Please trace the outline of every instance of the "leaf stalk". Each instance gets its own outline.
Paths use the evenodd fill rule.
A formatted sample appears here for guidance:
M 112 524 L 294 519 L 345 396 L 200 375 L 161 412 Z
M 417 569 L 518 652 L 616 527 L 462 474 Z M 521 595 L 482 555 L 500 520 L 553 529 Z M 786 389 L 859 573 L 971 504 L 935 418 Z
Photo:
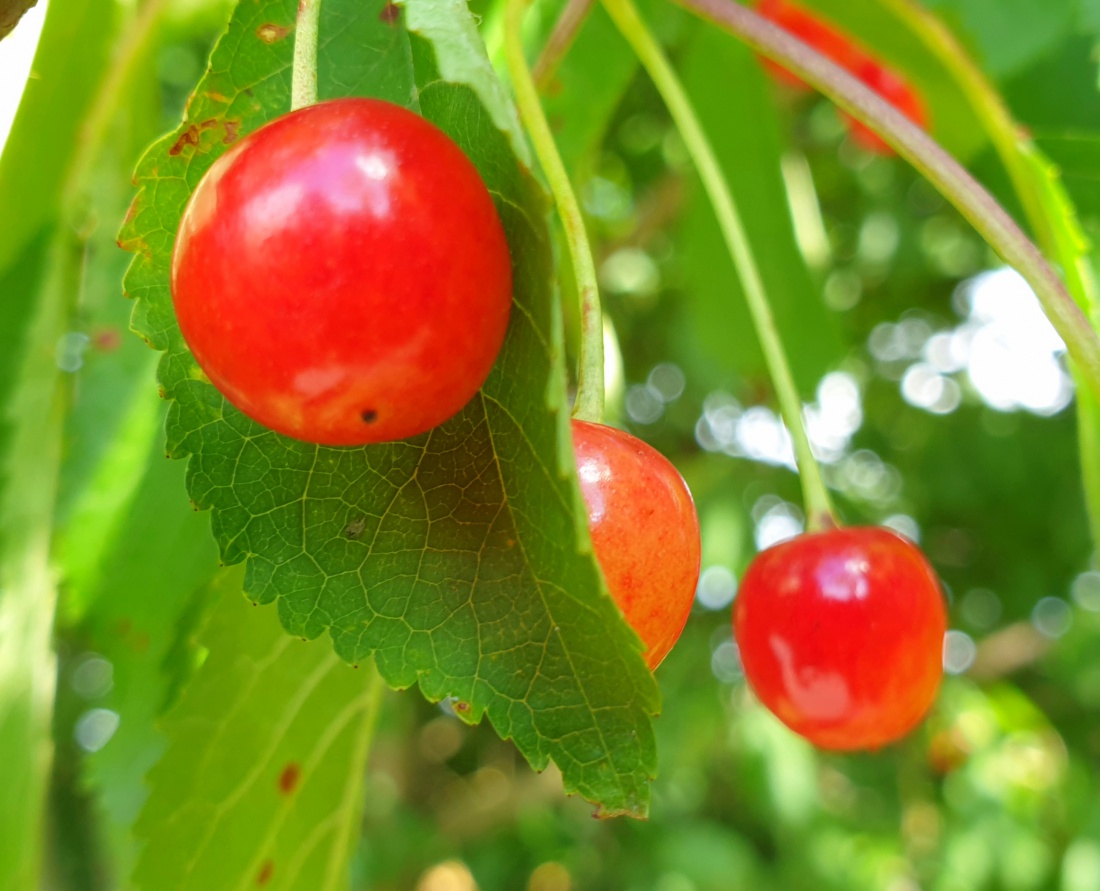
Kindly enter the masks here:
M 811 447 L 803 420 L 802 405 L 756 261 L 730 189 L 723 175 L 714 150 L 703 129 L 689 97 L 657 40 L 641 18 L 631 0 L 603 0 L 606 9 L 646 70 L 668 108 L 712 203 L 727 247 L 734 261 L 773 383 L 782 416 L 791 436 L 803 490 L 808 530 L 814 531 L 837 525 L 830 497 Z
M 504 50 L 521 119 L 532 141 L 539 163 L 545 174 L 561 220 L 574 273 L 581 314 L 582 331 L 577 391 L 572 417 L 597 423 L 602 421 L 605 401 L 602 311 L 594 262 L 580 207 L 538 96 L 537 90 L 524 54 L 521 35 L 522 22 L 530 0 L 508 0 L 505 15 Z
M 731 33 L 759 53 L 783 65 L 875 131 L 950 201 L 1007 263 L 1015 268 L 1028 282 L 1080 370 L 1080 374 L 1095 395 L 1100 399 L 1100 339 L 1056 272 L 1036 246 L 983 186 L 926 132 L 851 74 L 752 10 L 732 0 L 674 0 L 684 8 Z
M 291 110 L 296 110 L 316 103 L 318 98 L 317 62 L 321 0 L 299 0 L 294 46 L 291 93 Z

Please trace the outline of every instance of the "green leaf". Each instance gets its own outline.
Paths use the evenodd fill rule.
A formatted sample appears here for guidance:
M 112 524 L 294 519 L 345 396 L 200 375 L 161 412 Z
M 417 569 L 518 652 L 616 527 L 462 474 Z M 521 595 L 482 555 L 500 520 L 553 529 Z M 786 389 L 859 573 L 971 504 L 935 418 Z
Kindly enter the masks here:
M 57 590 L 49 552 L 62 449 L 63 418 L 69 390 L 55 359 L 55 347 L 68 326 L 81 275 L 82 245 L 68 203 L 75 199 L 61 187 L 69 181 L 81 151 L 76 135 L 101 80 L 115 21 L 106 3 L 70 0 L 50 9 L 34 61 L 39 77 L 28 85 L 0 169 L 0 406 L 0 555 L 0 787 L 0 889 L 15 891 L 38 887 L 44 804 L 52 755 L 51 726 L 56 666 L 52 636 Z
M 119 713 L 119 727 L 106 746 L 87 757 L 86 779 L 98 794 L 118 873 L 129 874 L 136 856 L 131 829 L 148 793 L 144 775 L 163 753 L 165 741 L 154 723 L 167 704 L 174 688 L 190 674 L 189 652 L 179 652 L 180 633 L 186 633 L 208 603 L 203 591 L 218 569 L 216 550 L 205 519 L 189 508 L 182 494 L 183 466 L 165 461 L 159 434 L 146 440 L 142 464 L 129 467 L 137 488 L 120 521 L 113 516 L 115 505 L 108 503 L 106 516 L 84 514 L 76 518 L 80 524 L 113 525 L 115 534 L 96 551 L 95 573 L 66 574 L 66 595 L 83 603 L 86 614 L 80 629 L 90 647 L 113 665 L 112 691 L 95 705 Z M 72 562 L 72 549 L 87 540 L 66 536 L 67 569 Z M 146 407 L 154 418 L 163 417 L 156 404 Z M 88 564 L 82 553 L 75 565 L 83 570 Z
M 226 571 L 217 586 L 217 603 L 202 639 L 210 654 L 164 722 L 169 749 L 149 774 L 150 795 L 135 831 L 146 842 L 135 875 L 136 887 L 153 891 L 209 891 L 261 886 L 270 891 L 345 889 L 348 855 L 359 828 L 365 762 L 382 689 L 372 668 L 356 671 L 341 663 L 328 647 L 287 637 L 272 612 L 255 610 L 240 595 L 241 572 Z
M 843 353 L 834 315 L 827 311 L 796 240 L 780 161 L 783 145 L 773 101 L 761 71 L 749 50 L 714 28 L 701 29 L 682 57 L 684 83 L 721 162 L 724 174 L 743 213 L 745 227 L 800 390 L 807 398 L 821 377 Z M 696 372 L 719 386 L 735 375 L 752 382 L 769 380 L 764 359 L 735 270 L 706 194 L 696 180 L 690 196 L 680 237 L 685 296 L 684 355 L 691 355 L 698 364 Z M 717 83 L 730 85 L 728 89 L 715 90 Z
M 1076 3 L 1052 3 L 1047 0 L 930 0 L 927 5 L 955 25 L 974 47 L 983 67 L 995 78 L 1006 77 L 1034 62 L 1069 33 L 1077 14 Z
M 265 0 L 239 6 L 188 109 L 186 126 L 155 144 L 138 168 L 139 194 L 121 240 L 139 254 L 125 281 L 136 304 L 133 325 L 158 349 L 166 350 L 159 377 L 170 399 L 169 450 L 176 457 L 191 455 L 187 483 L 196 506 L 213 509 L 213 528 L 226 563 L 247 560 L 245 591 L 259 602 L 276 601 L 286 630 L 309 639 L 328 630 L 340 657 L 355 662 L 373 653 L 384 679 L 396 688 L 417 684 L 429 699 L 455 697 L 461 715 L 474 722 L 484 715 L 540 770 L 551 758 L 562 768 L 566 789 L 600 803 L 603 813 L 645 814 L 655 755 L 650 716 L 657 708 L 656 687 L 641 658 L 640 645 L 603 589 L 591 552 L 568 436 L 558 310 L 552 298 L 544 197 L 494 121 L 511 120 L 511 111 L 486 109 L 503 102 L 483 55 L 470 47 L 468 14 L 461 3 L 406 4 L 411 24 L 426 23 L 427 36 L 451 35 L 437 45 L 403 27 L 376 2 L 328 0 L 322 10 L 319 85 L 322 98 L 363 93 L 410 104 L 449 133 L 476 163 L 498 203 L 514 261 L 515 304 L 510 331 L 496 367 L 480 394 L 455 419 L 414 440 L 357 449 L 323 448 L 279 437 L 243 417 L 204 380 L 174 324 L 167 276 L 173 235 L 189 192 L 225 145 L 288 109 L 293 0 Z
M 565 166 L 575 178 L 579 169 L 584 169 L 599 146 L 612 116 L 638 69 L 638 61 L 601 5 L 595 4 L 578 33 L 566 56 L 561 60 L 550 86 L 544 91 L 543 104 Z
M 1037 147 L 1056 164 L 1065 187 L 1072 196 L 1075 205 L 1083 215 L 1100 216 L 1100 134 L 1090 133 L 1042 134 L 1036 137 Z
M 1069 290 L 1089 318 L 1094 329 L 1100 332 L 1100 287 L 1093 264 L 1092 245 L 1081 229 L 1075 208 L 1059 176 L 1058 168 L 1038 150 L 1021 146 L 1020 150 L 1024 168 L 1029 174 L 1048 228 L 1050 244 L 1045 246 L 1054 253 L 1061 266 Z M 1079 375 L 1075 374 L 1079 445 L 1085 502 L 1088 510 L 1093 540 L 1100 548 L 1100 401 Z

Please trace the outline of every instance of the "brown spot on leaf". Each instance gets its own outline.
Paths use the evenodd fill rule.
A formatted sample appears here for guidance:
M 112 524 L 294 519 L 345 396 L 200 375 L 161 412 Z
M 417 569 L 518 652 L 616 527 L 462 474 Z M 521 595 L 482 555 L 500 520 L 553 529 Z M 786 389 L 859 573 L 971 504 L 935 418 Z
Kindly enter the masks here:
M 138 210 L 138 200 L 139 196 L 135 195 L 128 208 L 123 222 L 123 226 L 127 225 L 133 221 L 137 214 Z
M 137 253 L 141 254 L 147 259 L 152 259 L 152 250 L 143 238 L 136 236 L 131 238 L 117 240 L 118 247 L 128 252 Z
M 266 860 L 263 864 L 258 872 L 256 882 L 257 886 L 264 886 L 271 880 L 274 870 L 274 865 L 272 860 Z
M 386 1 L 379 15 L 379 20 L 388 25 L 392 26 L 396 25 L 400 17 L 400 8 L 390 0 Z
M 225 133 L 222 142 L 227 145 L 234 143 L 239 137 L 240 120 L 226 119 L 224 122 Z
M 243 92 L 249 97 L 253 97 L 254 95 L 254 91 L 250 88 L 245 88 Z
M 453 702 L 452 708 L 458 715 L 469 715 L 472 711 L 472 705 L 465 701 L 457 700 Z
M 278 25 L 273 23 L 265 23 L 256 30 L 257 37 L 265 43 L 270 45 L 283 39 L 293 30 L 287 26 Z
M 360 517 L 347 523 L 344 530 L 345 536 L 350 539 L 357 539 L 362 533 L 365 527 L 366 517 Z
M 202 132 L 217 126 L 218 121 L 214 119 L 209 119 L 200 123 L 190 125 L 179 137 L 167 153 L 171 156 L 178 156 L 188 147 L 197 148 L 200 142 Z
M 215 102 L 223 104 L 228 104 L 232 101 L 223 94 L 215 91 L 209 91 L 205 93 L 206 97 Z
M 294 792 L 298 786 L 301 778 L 301 767 L 295 762 L 290 762 L 285 766 L 280 774 L 278 781 L 279 790 L 283 795 L 288 795 Z

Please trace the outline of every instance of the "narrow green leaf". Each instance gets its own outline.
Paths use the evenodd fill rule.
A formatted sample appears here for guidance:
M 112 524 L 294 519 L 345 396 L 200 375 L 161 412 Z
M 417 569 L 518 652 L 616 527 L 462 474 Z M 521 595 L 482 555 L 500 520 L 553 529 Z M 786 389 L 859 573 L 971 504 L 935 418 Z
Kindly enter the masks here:
M 595 3 L 567 54 L 560 62 L 550 87 L 544 91 L 543 99 L 547 117 L 555 133 L 555 138 L 565 166 L 575 178 L 591 161 L 591 156 L 600 144 L 612 116 L 639 67 L 637 60 L 602 6 Z
M 1054 253 L 1061 266 L 1069 290 L 1089 318 L 1094 328 L 1100 333 L 1100 287 L 1093 264 L 1092 245 L 1081 229 L 1075 208 L 1060 178 L 1058 168 L 1038 150 L 1021 144 L 1020 153 L 1025 171 L 1029 174 L 1045 220 L 1050 242 L 1045 247 Z M 1094 542 L 1100 547 L 1100 402 L 1079 375 L 1075 373 L 1079 447 L 1085 498 Z
M 60 233 L 48 255 L 50 267 L 27 337 L 28 348 L 5 415 L 13 430 L 0 459 L 0 599 L 0 785 L 5 789 L 0 798 L 0 890 L 20 891 L 37 886 L 44 798 L 52 755 L 50 728 L 54 696 L 56 662 L 52 645 L 52 629 L 57 592 L 49 560 L 49 551 L 67 392 L 52 350 L 68 324 L 69 298 L 78 283 L 79 255 L 73 240 Z
M 1040 150 L 1056 164 L 1066 188 L 1071 195 L 1074 203 L 1083 216 L 1100 216 L 1100 133 L 1043 134 L 1037 135 L 1036 143 Z
M 701 29 L 683 57 L 683 80 L 719 159 L 738 205 L 746 209 L 743 220 L 802 396 L 809 397 L 818 381 L 843 352 L 835 318 L 825 306 L 796 241 L 786 187 L 781 170 L 782 139 L 773 100 L 762 72 L 747 49 L 715 28 Z M 697 373 L 717 384 L 734 375 L 749 383 L 768 379 L 764 358 L 730 257 L 705 191 L 694 182 L 680 236 L 685 296 L 684 355 L 693 355 L 698 363 Z
M 188 109 L 187 124 L 154 146 L 138 167 L 139 193 L 122 241 L 138 254 L 125 283 L 137 301 L 133 325 L 158 349 L 166 350 L 159 377 L 170 399 L 169 450 L 175 456 L 191 455 L 187 484 L 196 505 L 213 509 L 213 529 L 226 563 L 247 560 L 245 590 L 259 602 L 277 601 L 284 628 L 306 638 L 329 631 L 340 657 L 355 662 L 374 654 L 383 677 L 396 688 L 416 684 L 430 698 L 456 697 L 460 714 L 474 722 L 484 714 L 539 769 L 552 758 L 562 769 L 567 789 L 600 803 L 603 813 L 644 814 L 656 758 L 649 716 L 657 709 L 657 689 L 640 656 L 640 645 L 603 589 L 590 549 L 569 441 L 558 308 L 552 298 L 544 196 L 515 155 L 513 141 L 494 123 L 513 119 L 480 48 L 472 45 L 469 16 L 462 3 L 406 3 L 409 30 L 378 1 L 327 0 L 321 13 L 320 96 L 367 94 L 410 104 L 451 134 L 477 165 L 498 203 L 514 260 L 515 303 L 511 328 L 496 368 L 482 391 L 458 417 L 414 440 L 364 448 L 326 449 L 280 437 L 246 419 L 203 380 L 176 327 L 167 285 L 172 238 L 189 191 L 225 146 L 288 108 L 293 1 L 263 0 L 239 6 Z
M 343 664 L 328 647 L 291 638 L 283 632 L 273 611 L 256 610 L 240 596 L 241 572 L 226 571 L 216 586 L 217 603 L 202 639 L 210 654 L 164 722 L 169 749 L 149 775 L 150 794 L 136 831 L 146 841 L 135 875 L 136 887 L 150 891 L 216 891 L 262 887 L 268 891 L 332 891 L 347 887 L 347 862 L 359 828 L 366 758 L 382 689 L 371 666 L 357 671 Z
M 74 296 L 79 292 L 82 246 L 79 235 L 63 224 L 62 185 L 70 175 L 80 148 L 75 136 L 102 75 L 114 21 L 104 2 L 60 2 L 47 16 L 34 64 L 38 77 L 28 87 L 0 165 L 0 401 L 5 409 L 0 417 L 0 788 L 0 889 L 18 891 L 37 887 L 40 865 L 44 802 L 52 754 L 50 733 L 56 670 L 52 636 L 57 590 L 50 562 L 50 544 L 62 449 L 62 430 L 68 390 L 55 358 L 55 348 L 69 326 Z
M 79 629 L 91 648 L 110 661 L 113 669 L 111 692 L 94 706 L 114 710 L 120 717 L 118 729 L 103 748 L 87 757 L 85 778 L 97 794 L 116 870 L 121 877 L 131 872 L 136 855 L 131 829 L 148 793 L 144 775 L 164 752 L 165 742 L 155 723 L 177 686 L 190 675 L 190 651 L 179 650 L 180 638 L 201 616 L 209 599 L 203 592 L 219 566 L 206 520 L 188 507 L 182 491 L 184 467 L 164 459 L 159 430 L 146 440 L 142 460 L 128 469 L 137 486 L 106 547 L 97 547 L 94 571 L 65 574 L 66 594 L 84 604 L 85 617 Z M 112 520 L 116 505 L 106 504 L 107 517 L 74 516 L 76 523 L 98 525 Z M 154 419 L 163 419 L 162 405 L 145 406 Z M 87 536 L 65 538 L 71 549 L 84 544 Z M 91 560 L 80 554 L 75 566 L 84 571 Z

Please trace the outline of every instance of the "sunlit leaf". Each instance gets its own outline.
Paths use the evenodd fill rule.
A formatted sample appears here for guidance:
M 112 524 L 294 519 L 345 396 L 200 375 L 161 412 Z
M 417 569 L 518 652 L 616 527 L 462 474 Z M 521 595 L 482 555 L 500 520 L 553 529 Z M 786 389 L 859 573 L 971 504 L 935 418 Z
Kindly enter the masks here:
M 136 830 L 145 843 L 135 876 L 136 887 L 150 891 L 214 891 L 250 887 L 331 891 L 347 887 L 347 862 L 362 806 L 364 766 L 382 686 L 370 681 L 374 669 L 357 671 L 342 663 L 326 645 L 295 640 L 283 632 L 273 611 L 254 609 L 240 594 L 241 572 L 227 571 L 216 588 L 217 603 L 201 640 L 210 654 L 163 725 L 169 748 L 148 777 L 150 794 Z
M 186 125 L 154 146 L 138 168 L 140 191 L 121 240 L 138 255 L 125 284 L 137 300 L 134 325 L 157 349 L 168 350 L 160 369 L 161 384 L 171 399 L 169 451 L 178 458 L 189 454 L 188 485 L 194 503 L 213 510 L 213 528 L 227 563 L 247 560 L 246 591 L 261 603 L 277 600 L 284 628 L 309 638 L 328 631 L 341 658 L 354 662 L 374 654 L 383 677 L 394 687 L 417 685 L 432 700 L 452 696 L 468 720 L 488 719 L 539 769 L 552 758 L 562 767 L 566 788 L 598 802 L 606 813 L 644 813 L 655 759 L 649 716 L 656 708 L 656 691 L 635 639 L 602 589 L 589 546 L 568 438 L 558 312 L 551 295 L 544 198 L 495 122 L 511 121 L 461 2 L 407 4 L 409 24 L 425 23 L 425 36 L 451 34 L 438 44 L 409 31 L 383 4 L 333 0 L 325 3 L 321 26 L 320 96 L 367 94 L 409 104 L 450 133 L 476 163 L 497 201 L 514 260 L 515 308 L 502 356 L 484 389 L 455 419 L 412 441 L 354 449 L 322 448 L 280 437 L 246 419 L 203 381 L 176 328 L 168 292 L 168 265 L 174 230 L 190 190 L 224 147 L 287 108 L 295 4 L 271 1 L 239 6 L 189 107 Z

